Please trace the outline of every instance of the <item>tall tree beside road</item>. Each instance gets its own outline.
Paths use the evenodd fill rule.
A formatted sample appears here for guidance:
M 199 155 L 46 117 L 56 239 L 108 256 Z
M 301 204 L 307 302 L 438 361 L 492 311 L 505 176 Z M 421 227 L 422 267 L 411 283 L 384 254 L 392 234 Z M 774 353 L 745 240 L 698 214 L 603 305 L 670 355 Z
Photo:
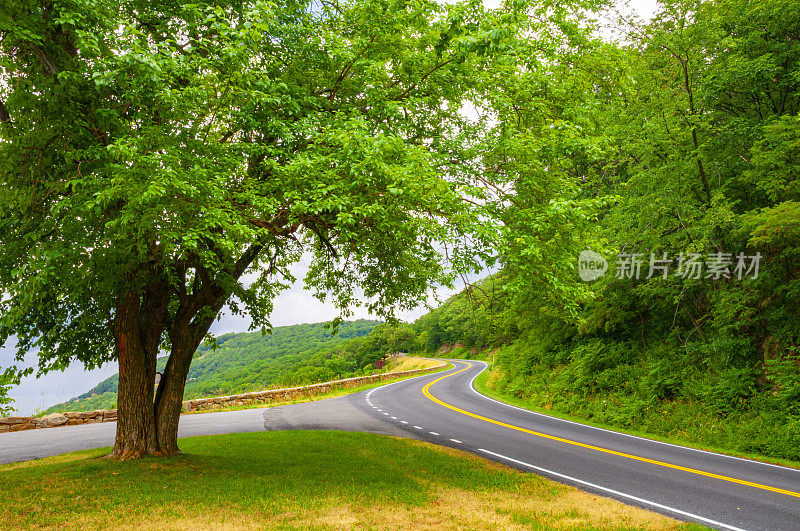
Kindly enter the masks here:
M 458 110 L 475 98 L 488 63 L 508 50 L 504 43 L 519 32 L 513 12 L 485 12 L 478 1 L 445 6 L 433 1 L 254 2 L 176 2 L 169 0 L 8 0 L 0 13 L 0 170 L 4 189 L 0 202 L 0 291 L 0 342 L 16 337 L 19 358 L 37 348 L 41 373 L 78 361 L 90 368 L 115 359 L 119 362 L 119 418 L 113 455 L 122 458 L 178 453 L 177 430 L 186 376 L 193 354 L 225 304 L 267 329 L 274 296 L 293 280 L 289 268 L 304 252 L 314 255 L 305 283 L 321 297 L 328 296 L 346 314 L 361 292 L 369 309 L 380 316 L 418 303 L 434 283 L 451 283 L 454 271 L 443 265 L 442 248 L 457 271 L 474 269 L 484 256 L 473 240 L 467 254 L 462 236 L 478 225 L 473 203 L 463 200 L 477 193 L 469 178 L 476 157 L 471 148 L 472 126 Z M 156 356 L 162 349 L 170 352 L 166 370 L 155 389 Z

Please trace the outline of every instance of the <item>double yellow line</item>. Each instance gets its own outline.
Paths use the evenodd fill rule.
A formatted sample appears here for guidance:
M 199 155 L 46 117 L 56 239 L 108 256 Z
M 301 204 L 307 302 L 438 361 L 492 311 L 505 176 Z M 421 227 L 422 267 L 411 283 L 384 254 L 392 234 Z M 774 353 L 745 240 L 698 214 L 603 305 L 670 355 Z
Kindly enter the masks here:
M 486 417 L 464 410 L 440 400 L 430 393 L 430 387 L 440 381 L 470 369 L 473 365 L 467 361 L 467 367 L 434 380 L 423 387 L 422 392 L 427 398 L 440 405 L 456 412 L 493 424 L 539 437 L 608 454 L 694 474 L 764 490 L 783 494 L 794 497 L 800 498 L 800 492 L 796 492 L 713 473 L 638 456 L 579 442 L 531 430 Z

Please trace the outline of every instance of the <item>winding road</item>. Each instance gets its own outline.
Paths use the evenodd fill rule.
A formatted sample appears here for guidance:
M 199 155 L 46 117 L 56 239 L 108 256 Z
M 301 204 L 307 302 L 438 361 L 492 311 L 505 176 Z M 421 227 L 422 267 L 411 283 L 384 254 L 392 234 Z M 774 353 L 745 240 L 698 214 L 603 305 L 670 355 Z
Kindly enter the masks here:
M 694 521 L 717 529 L 780 530 L 800 530 L 800 470 L 742 459 L 669 444 L 597 428 L 517 408 L 481 395 L 473 387 L 474 380 L 486 367 L 485 362 L 452 360 L 452 370 L 413 378 L 347 396 L 287 406 L 187 416 L 181 418 L 180 436 L 186 436 L 247 431 L 294 429 L 333 429 L 371 432 L 410 437 L 465 450 L 521 470 L 533 472 L 602 495 L 688 521 Z M 0 464 L 75 450 L 107 446 L 113 443 L 115 423 L 108 423 L 4 434 L 0 435 Z
M 800 470 L 722 455 L 664 443 L 580 424 L 525 410 L 496 401 L 477 392 L 473 387 L 474 378 L 487 367 L 483 361 L 453 361 L 455 368 L 445 373 L 400 382 L 371 390 L 363 398 L 372 413 L 436 443 L 457 447 L 522 470 L 530 471 L 603 495 L 682 519 L 721 529 L 800 530 Z

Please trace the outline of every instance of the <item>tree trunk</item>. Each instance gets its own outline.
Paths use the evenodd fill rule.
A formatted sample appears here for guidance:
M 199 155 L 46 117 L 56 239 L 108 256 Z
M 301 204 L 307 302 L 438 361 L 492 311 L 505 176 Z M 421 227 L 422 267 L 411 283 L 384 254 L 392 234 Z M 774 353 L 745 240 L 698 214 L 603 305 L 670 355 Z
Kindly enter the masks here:
M 167 454 L 175 454 L 180 453 L 177 444 L 178 429 L 186 380 L 192 359 L 197 346 L 191 338 L 183 337 L 176 343 L 174 337 L 172 351 L 161 379 L 154 404 L 154 413 L 157 420 L 156 431 L 156 438 L 161 450 Z
M 194 353 L 230 294 L 211 280 L 209 274 L 198 271 L 199 276 L 209 277 L 199 291 L 190 296 L 184 295 L 167 329 L 171 285 L 167 279 L 156 280 L 145 288 L 141 296 L 129 290 L 118 297 L 114 321 L 114 333 L 119 364 L 118 409 L 117 437 L 112 455 L 121 459 L 136 458 L 146 455 L 171 455 L 180 453 L 176 442 L 186 380 Z M 157 390 L 155 392 L 156 359 L 165 329 L 170 333 L 171 352 Z M 231 275 L 237 280 L 262 249 L 264 244 L 256 244 L 247 250 L 237 262 Z
M 179 423 L 186 381 L 193 356 L 205 336 L 227 297 L 225 294 L 218 296 L 210 306 L 210 312 L 202 318 L 190 319 L 189 315 L 181 314 L 172 325 L 170 335 L 172 342 L 171 352 L 157 391 L 153 408 L 156 421 L 156 440 L 162 453 L 169 455 L 180 453 L 177 443 Z
M 114 326 L 115 346 L 119 364 L 117 431 L 112 455 L 119 459 L 139 458 L 145 455 L 164 455 L 158 443 L 156 428 L 157 424 L 153 404 L 157 356 L 164 327 L 168 297 L 166 289 L 159 285 L 152 286 L 141 296 L 129 289 L 119 296 L 115 309 Z
M 121 296 L 116 308 L 114 328 L 115 332 L 116 351 L 119 363 L 118 407 L 116 440 L 112 455 L 120 459 L 138 458 L 144 455 L 159 454 L 155 434 L 155 420 L 152 405 L 156 367 L 156 359 L 155 352 L 149 354 L 141 338 L 139 322 L 139 297 L 132 291 Z

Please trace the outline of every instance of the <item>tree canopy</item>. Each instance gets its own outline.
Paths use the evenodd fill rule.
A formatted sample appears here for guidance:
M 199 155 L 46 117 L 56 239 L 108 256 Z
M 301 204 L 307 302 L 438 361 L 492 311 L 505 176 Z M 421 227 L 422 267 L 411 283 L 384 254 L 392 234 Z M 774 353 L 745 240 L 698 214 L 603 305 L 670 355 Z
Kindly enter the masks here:
M 442 250 L 457 270 L 475 268 L 481 254 L 465 253 L 464 236 L 478 219 L 470 203 L 471 127 L 459 109 L 479 90 L 479 74 L 516 28 L 501 12 L 487 13 L 475 1 L 445 6 L 433 1 L 283 2 L 204 2 L 76 0 L 62 1 L 13 0 L 5 4 L 0 22 L 3 82 L 0 86 L 0 166 L 5 192 L 0 200 L 0 288 L 6 295 L 0 308 L 0 342 L 15 337 L 20 355 L 38 348 L 40 372 L 60 368 L 76 360 L 90 367 L 115 359 L 120 361 L 120 424 L 115 452 L 122 456 L 176 451 L 177 409 L 191 357 L 222 307 L 249 314 L 255 326 L 268 326 L 273 297 L 293 280 L 289 267 L 305 252 L 314 257 L 305 284 L 344 310 L 363 299 L 376 316 L 420 302 L 431 285 L 453 280 Z M 157 394 L 154 417 L 148 411 L 158 349 L 172 352 Z M 143 417 L 134 427 L 125 420 L 136 411 Z M 162 419 L 166 432 L 160 433 L 155 419 Z
M 455 233 L 450 222 L 468 217 L 458 179 L 442 177 L 447 165 L 459 160 L 458 111 L 476 61 L 458 34 L 479 29 L 465 6 L 448 17 L 437 3 L 360 2 L 351 4 L 183 4 L 168 2 L 49 3 L 13 2 L 3 35 L 3 65 L 7 82 L 2 100 L 7 113 L 3 145 L 3 289 L 11 295 L 3 304 L 4 337 L 16 333 L 20 350 L 40 348 L 42 368 L 62 366 L 75 358 L 91 365 L 113 358 L 110 327 L 120 287 L 139 292 L 157 282 L 169 297 L 168 322 L 198 306 L 219 304 L 217 294 L 234 294 L 234 308 L 249 312 L 258 326 L 266 325 L 273 296 L 291 276 L 287 268 L 303 251 L 315 253 L 308 284 L 332 297 L 343 308 L 353 304 L 359 287 L 377 314 L 417 301 L 431 282 L 445 279 L 433 241 L 446 241 Z M 245 271 L 259 272 L 255 282 L 239 282 Z
M 505 105 L 496 107 L 494 141 L 485 148 L 497 162 L 494 185 L 502 191 L 490 205 L 505 224 L 498 248 L 502 271 L 422 319 L 416 326 L 430 349 L 456 343 L 475 348 L 504 346 L 497 356 L 503 389 L 545 407 L 615 425 L 666 434 L 696 434 L 695 443 L 713 440 L 736 451 L 754 451 L 797 459 L 800 397 L 800 210 L 798 156 L 800 97 L 800 6 L 779 0 L 666 0 L 648 23 L 613 17 L 620 40 L 600 39 L 584 24 L 571 47 L 566 39 L 549 62 L 511 70 L 501 81 Z M 602 277 L 588 283 L 579 276 L 578 258 L 587 248 L 606 258 L 609 268 Z M 680 274 L 691 259 L 695 259 L 697 274 Z M 639 274 L 635 275 L 626 259 L 639 258 Z

